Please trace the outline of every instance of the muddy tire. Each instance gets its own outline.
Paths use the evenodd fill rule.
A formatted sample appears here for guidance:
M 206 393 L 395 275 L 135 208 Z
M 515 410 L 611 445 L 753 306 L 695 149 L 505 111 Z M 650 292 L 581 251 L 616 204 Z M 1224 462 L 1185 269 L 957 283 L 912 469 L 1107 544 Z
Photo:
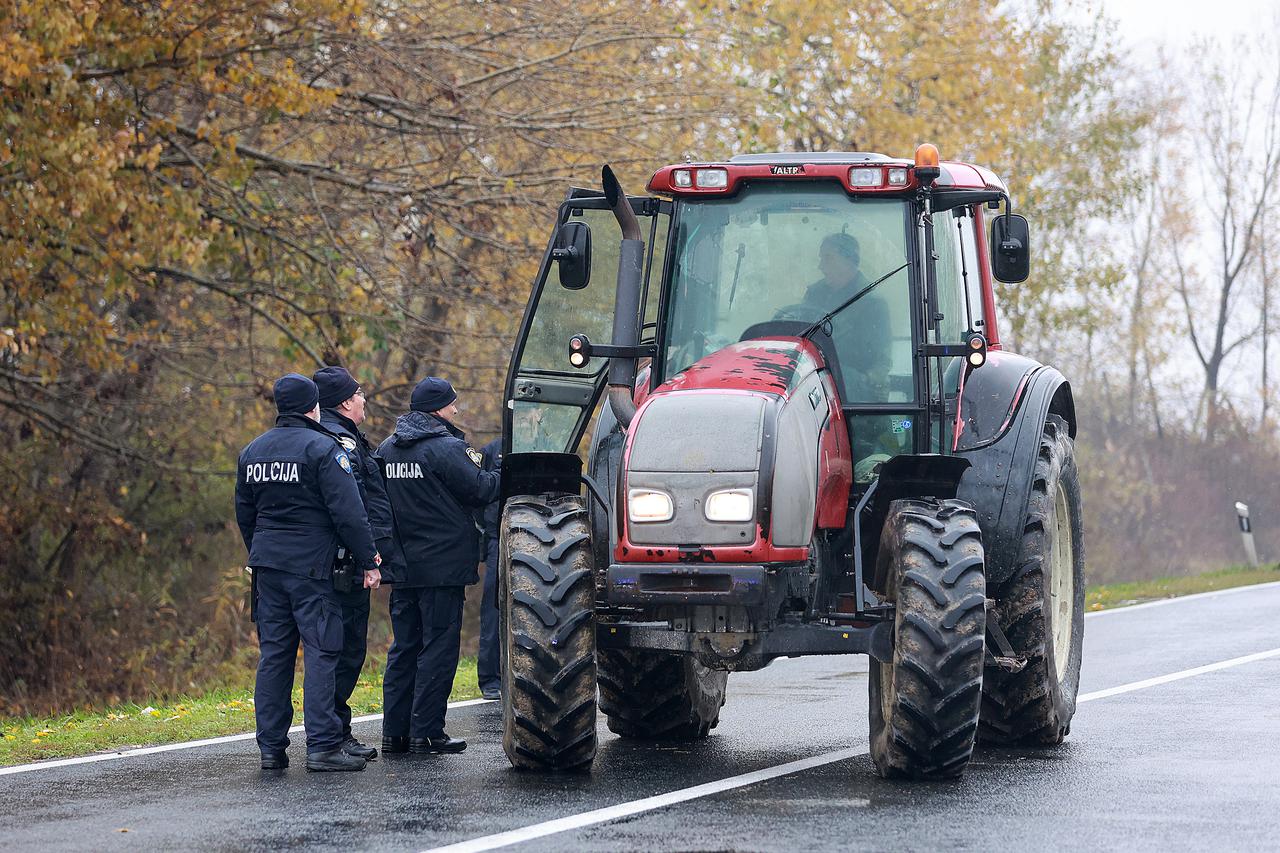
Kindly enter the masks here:
M 620 736 L 631 738 L 688 741 L 705 738 L 718 723 L 720 709 L 724 703 L 728 673 L 708 669 L 692 657 L 670 654 L 610 650 L 598 653 L 600 708 L 607 716 L 609 729 Z
M 985 650 L 985 587 L 981 533 L 974 510 L 962 501 L 924 499 L 892 501 L 883 529 L 877 576 L 886 578 L 886 596 L 896 604 L 893 662 L 885 664 L 870 660 L 870 751 L 878 772 L 886 778 L 939 779 L 960 776 L 971 757 L 977 732 Z
M 593 565 L 587 510 L 579 496 L 514 497 L 507 502 L 501 525 L 500 563 L 503 660 L 502 677 L 503 747 L 513 766 L 522 769 L 588 769 L 597 751 Z
M 1074 446 L 1065 421 L 1051 414 L 1043 428 L 1018 564 L 1013 577 L 991 593 L 995 605 L 988 617 L 997 620 L 1016 656 L 1027 662 L 1019 673 L 988 667 L 985 678 L 980 733 L 982 741 L 998 745 L 1053 745 L 1061 742 L 1069 731 L 1076 704 L 1083 647 L 1085 580 L 1080 488 Z

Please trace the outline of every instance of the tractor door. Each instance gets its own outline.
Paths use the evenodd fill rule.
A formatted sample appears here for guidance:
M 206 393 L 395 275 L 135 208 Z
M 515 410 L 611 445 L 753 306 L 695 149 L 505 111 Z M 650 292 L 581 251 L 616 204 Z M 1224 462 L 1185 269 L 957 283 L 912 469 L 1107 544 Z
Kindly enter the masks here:
M 603 194 L 576 188 L 562 205 L 523 318 L 505 385 L 504 453 L 574 454 L 587 427 L 605 383 L 607 359 L 593 357 L 581 369 L 570 366 L 568 343 L 572 334 L 584 333 L 594 342 L 609 344 L 612 333 L 621 232 Z M 643 286 L 644 321 L 654 316 L 666 247 L 671 203 L 653 198 L 630 197 L 647 244 Z M 559 265 L 552 252 L 564 245 L 563 225 L 569 222 L 584 224 L 590 233 L 590 274 L 585 288 L 570 289 L 562 284 Z M 653 341 L 653 324 L 646 324 L 642 333 L 645 341 Z

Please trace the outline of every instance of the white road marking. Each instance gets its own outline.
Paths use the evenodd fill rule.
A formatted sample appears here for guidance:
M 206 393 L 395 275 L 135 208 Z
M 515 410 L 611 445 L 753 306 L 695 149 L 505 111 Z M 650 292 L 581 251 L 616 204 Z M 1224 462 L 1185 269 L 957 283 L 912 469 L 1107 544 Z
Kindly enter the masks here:
M 849 748 L 819 755 L 659 795 L 561 818 L 509 831 L 433 849 L 427 853 L 469 853 L 491 850 L 551 835 L 581 828 L 676 804 L 814 768 L 866 754 L 868 750 Z
M 1155 607 L 1250 591 L 1273 589 L 1280 589 L 1280 581 L 1274 581 L 1260 584 L 1248 585 L 1180 596 L 1169 597 L 1127 606 L 1119 606 L 1103 610 L 1086 612 L 1086 616 L 1093 617 L 1129 613 Z
M 254 732 L 133 749 L 109 753 L 103 753 L 79 757 L 44 761 L 0 768 L 0 776 L 55 768 L 60 767 L 120 759 L 252 739 L 256 736 Z M 450 703 L 447 707 L 452 709 L 481 704 L 486 704 L 496 700 L 475 699 Z M 382 719 L 382 713 L 353 717 L 352 724 Z M 303 732 L 302 724 L 289 728 L 290 734 Z
M 786 763 L 688 788 L 577 814 L 429 850 L 424 853 L 481 853 L 568 831 L 579 829 L 770 780 L 867 754 L 867 749 L 844 749 Z M 1269 650 L 1081 695 L 1077 699 L 1078 704 L 1144 689 L 1269 658 L 1280 656 L 1280 648 Z
M 1160 685 L 1269 658 L 1280 656 L 1280 648 L 1260 652 L 1135 682 L 1089 693 L 1078 696 L 1077 703 L 1091 701 Z

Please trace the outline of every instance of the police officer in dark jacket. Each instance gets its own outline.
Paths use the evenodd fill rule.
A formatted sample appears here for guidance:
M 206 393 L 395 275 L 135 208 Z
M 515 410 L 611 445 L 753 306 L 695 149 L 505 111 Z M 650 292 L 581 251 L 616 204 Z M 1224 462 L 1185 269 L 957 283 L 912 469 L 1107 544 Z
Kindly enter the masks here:
M 406 568 L 392 592 L 390 606 L 394 638 L 384 679 L 384 752 L 451 753 L 464 751 L 467 742 L 447 736 L 444 729 L 447 702 L 457 667 L 465 586 L 476 582 L 480 537 L 474 514 L 499 494 L 499 473 L 482 469 L 482 455 L 466 443 L 465 434 L 452 423 L 458 412 L 454 388 L 444 379 L 426 378 L 412 392 L 410 412 L 398 418 L 395 431 L 379 448 Z
M 275 427 L 251 442 L 239 455 L 235 498 L 237 519 L 253 570 L 254 614 L 259 637 L 260 657 L 255 687 L 257 738 L 264 769 L 287 768 L 288 731 L 293 715 L 291 696 L 299 638 L 304 648 L 304 714 L 308 770 L 327 771 L 363 770 L 366 759 L 343 752 L 343 727 L 335 709 L 335 672 L 343 638 L 341 608 L 333 587 L 333 572 L 339 547 L 352 551 L 366 586 L 378 586 L 380 561 L 347 452 L 319 422 L 318 390 L 312 379 L 290 373 L 276 382 L 273 390 L 278 411 Z
M 497 592 L 499 530 L 501 509 L 500 502 L 496 499 L 485 507 L 483 516 L 484 536 L 484 560 L 486 565 L 480 613 L 480 628 L 478 648 L 477 673 L 479 685 L 484 699 L 499 699 L 501 694 L 501 676 Z M 482 448 L 483 466 L 485 470 L 499 470 L 501 462 L 501 439 L 495 439 Z
M 383 557 L 381 569 L 383 582 L 392 582 L 398 561 L 394 557 L 396 549 L 392 539 L 394 526 L 380 466 L 373 447 L 358 427 L 365 419 L 365 395 L 358 383 L 345 367 L 329 366 L 318 370 L 312 377 L 319 391 L 320 423 L 336 436 L 352 463 L 352 469 L 378 550 Z M 352 559 L 345 548 L 340 561 L 343 565 L 336 593 L 342 609 L 343 647 L 337 662 L 335 698 L 336 710 L 343 727 L 343 749 L 349 754 L 371 760 L 377 757 L 377 749 L 360 743 L 354 736 L 351 727 L 352 712 L 348 702 L 357 682 L 366 656 L 370 596 L 369 589 L 346 571 Z

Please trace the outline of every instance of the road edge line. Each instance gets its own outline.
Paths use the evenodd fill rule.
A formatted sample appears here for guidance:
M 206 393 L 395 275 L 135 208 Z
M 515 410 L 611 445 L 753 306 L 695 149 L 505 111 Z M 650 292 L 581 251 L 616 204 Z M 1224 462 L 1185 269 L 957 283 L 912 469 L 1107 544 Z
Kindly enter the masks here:
M 1077 697 L 1077 704 L 1118 695 L 1182 680 L 1204 674 L 1234 667 L 1253 662 L 1280 656 L 1280 648 L 1275 648 L 1270 650 L 1259 652 L 1180 671 L 1139 681 L 1091 692 Z
M 0 767 L 0 776 L 50 769 L 61 767 L 134 757 L 252 739 L 256 737 L 256 732 L 249 732 L 203 739 L 151 746 L 58 759 L 48 759 L 25 764 Z M 447 704 L 450 709 L 490 703 L 497 700 L 471 699 Z M 353 724 L 380 720 L 384 714 L 371 714 L 352 718 Z M 289 730 L 290 734 L 303 732 L 303 725 L 294 725 Z

